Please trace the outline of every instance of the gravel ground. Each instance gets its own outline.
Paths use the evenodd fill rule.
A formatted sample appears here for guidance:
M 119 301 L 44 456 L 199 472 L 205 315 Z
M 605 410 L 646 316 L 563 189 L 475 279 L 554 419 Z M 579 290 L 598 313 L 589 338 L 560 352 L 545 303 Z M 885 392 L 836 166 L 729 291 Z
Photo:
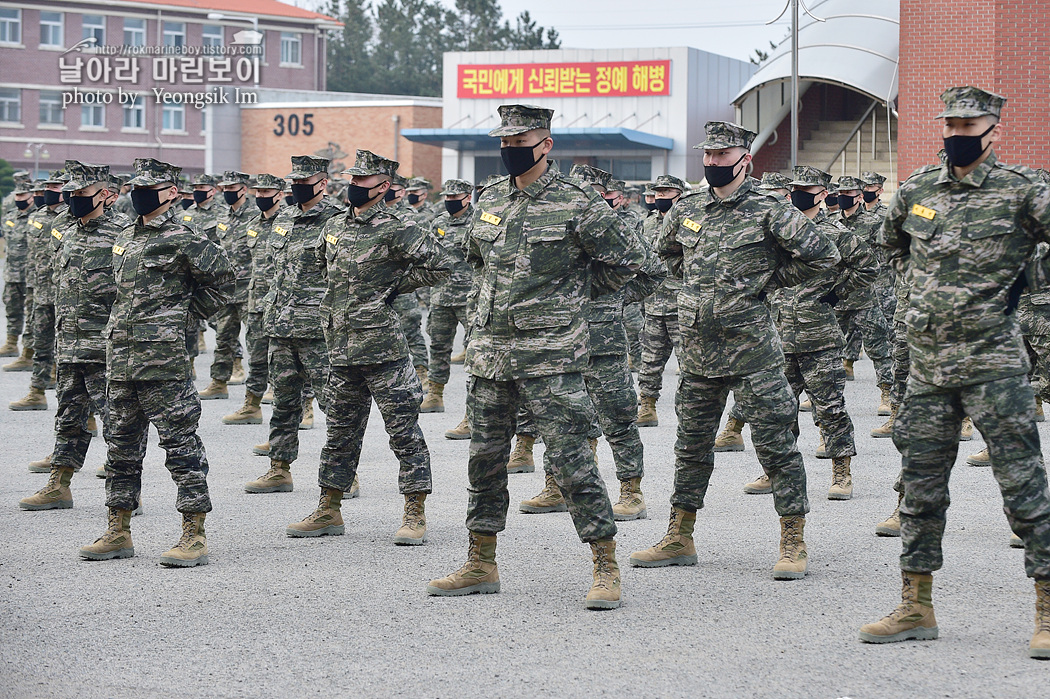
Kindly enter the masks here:
M 589 549 L 577 540 L 567 514 L 522 515 L 513 507 L 497 552 L 503 591 L 495 595 L 432 599 L 423 592 L 427 581 L 457 569 L 465 558 L 466 443 L 442 438 L 464 415 L 464 372 L 455 366 L 445 396 L 447 412 L 420 416 L 433 459 L 434 492 L 428 501 L 429 543 L 421 548 L 391 545 L 403 503 L 396 489 L 396 465 L 374 406 L 361 466 L 362 496 L 345 504 L 346 536 L 289 540 L 283 528 L 313 511 L 318 495 L 314 468 L 325 436 L 323 415 L 303 438 L 292 494 L 248 495 L 242 484 L 266 471 L 266 459 L 250 455 L 250 446 L 266 439 L 266 426 L 223 426 L 219 419 L 240 405 L 245 388 L 232 386 L 230 400 L 206 401 L 200 431 L 208 452 L 214 512 L 207 519 L 211 565 L 187 570 L 161 568 L 157 558 L 180 536 L 174 489 L 153 432 L 144 475 L 145 515 L 133 520 L 136 557 L 110 562 L 82 562 L 75 553 L 105 528 L 104 483 L 92 475 L 105 456 L 101 441 L 93 442 L 85 469 L 73 479 L 74 509 L 25 513 L 16 502 L 45 484 L 46 475 L 27 473 L 26 463 L 50 452 L 55 404 L 50 391 L 48 412 L 0 412 L 5 469 L 0 485 L 0 578 L 0 697 L 303 697 L 337 695 L 458 697 L 469 693 L 502 696 L 692 695 L 710 697 L 1044 697 L 1050 666 L 1027 658 L 1033 615 L 1034 587 L 1024 575 L 1022 551 L 1007 548 L 1009 533 L 990 470 L 966 467 L 964 457 L 982 446 L 978 440 L 961 446 L 945 543 L 946 568 L 935 576 L 934 598 L 941 630 L 939 641 L 870 646 L 856 641 L 858 627 L 889 612 L 899 600 L 898 540 L 873 536 L 874 525 L 893 510 L 899 458 L 890 440 L 869 439 L 877 395 L 870 361 L 861 361 L 846 393 L 862 454 L 854 460 L 855 498 L 844 503 L 826 500 L 831 462 L 814 459 L 817 431 L 806 416 L 799 445 L 806 457 L 812 511 L 808 519 L 809 576 L 801 581 L 774 581 L 769 574 L 777 553 L 778 521 L 769 496 L 746 496 L 740 487 L 760 472 L 753 450 L 721 455 L 696 531 L 699 566 L 656 569 L 623 568 L 624 605 L 617 611 L 589 612 L 582 607 L 590 582 Z M 649 519 L 619 524 L 619 560 L 658 541 L 666 527 L 673 472 L 673 359 L 666 371 L 659 427 L 643 429 Z M 544 478 L 540 472 L 511 476 L 512 504 L 538 493 Z M 25 395 L 29 374 L 0 373 L 0 397 L 5 403 Z M 603 440 L 599 450 L 599 467 L 611 492 L 617 488 L 611 453 Z M 211 352 L 198 357 L 199 388 L 205 386 Z

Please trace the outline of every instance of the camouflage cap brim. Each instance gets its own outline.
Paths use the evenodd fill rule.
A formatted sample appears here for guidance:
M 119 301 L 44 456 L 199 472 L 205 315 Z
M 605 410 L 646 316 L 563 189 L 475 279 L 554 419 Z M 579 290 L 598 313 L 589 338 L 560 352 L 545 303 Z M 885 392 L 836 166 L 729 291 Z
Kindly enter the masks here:
M 439 196 L 454 196 L 471 193 L 473 190 L 473 185 L 469 182 L 465 180 L 455 179 L 445 181 L 443 190 L 439 192 Z
M 75 179 L 72 179 L 61 187 L 61 191 L 66 192 L 71 192 L 83 189 L 93 184 L 101 182 L 105 183 L 109 179 L 98 179 L 79 178 Z
M 144 186 L 154 186 L 159 184 L 168 183 L 173 185 L 177 184 L 170 178 L 164 178 L 155 176 L 151 174 L 143 174 L 141 175 L 137 175 L 127 182 L 126 184 L 133 187 Z

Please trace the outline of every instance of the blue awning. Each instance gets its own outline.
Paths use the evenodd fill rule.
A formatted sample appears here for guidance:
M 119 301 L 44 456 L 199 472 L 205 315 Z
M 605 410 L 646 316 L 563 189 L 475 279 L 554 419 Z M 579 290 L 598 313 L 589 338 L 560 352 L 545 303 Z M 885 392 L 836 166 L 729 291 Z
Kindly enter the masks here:
M 559 149 L 620 150 L 673 150 L 673 139 L 626 128 L 570 127 L 552 129 L 552 135 Z M 458 150 L 479 151 L 494 151 L 499 149 L 499 140 L 488 136 L 489 128 L 479 129 L 401 129 L 401 135 L 411 141 Z

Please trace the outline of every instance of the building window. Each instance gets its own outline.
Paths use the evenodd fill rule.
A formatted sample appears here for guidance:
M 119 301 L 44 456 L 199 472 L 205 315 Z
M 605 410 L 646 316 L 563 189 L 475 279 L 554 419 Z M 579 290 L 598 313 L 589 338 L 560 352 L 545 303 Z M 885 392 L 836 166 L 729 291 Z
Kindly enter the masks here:
M 651 170 L 652 166 L 651 159 L 620 159 L 596 158 L 594 162 L 595 167 L 612 173 L 614 179 L 619 179 L 627 181 L 647 181 L 651 179 Z
M 85 14 L 82 20 L 83 26 L 82 35 L 82 39 L 95 38 L 95 46 L 101 46 L 105 45 L 105 17 L 101 15 L 89 15 Z
M 169 132 L 185 132 L 185 105 L 164 105 L 162 113 L 162 131 Z
M 39 123 L 50 125 L 62 125 L 64 122 L 64 109 L 62 105 L 62 96 L 61 92 L 53 91 L 41 91 L 39 101 Z
M 17 89 L 0 89 L 0 122 L 17 123 L 21 123 L 21 91 Z
M 104 128 L 104 105 L 90 105 L 86 104 L 81 106 L 81 127 L 96 128 Z
M 280 63 L 290 65 L 301 65 L 301 36 L 299 33 L 287 32 L 281 32 L 281 52 Z
M 181 47 L 186 45 L 186 27 L 185 23 L 164 21 L 163 24 L 163 42 L 165 46 L 174 46 Z
M 21 44 L 21 17 L 19 9 L 4 8 L 0 8 L 0 43 L 11 44 Z
M 123 105 L 123 128 L 128 129 L 141 130 L 145 128 L 144 119 L 144 101 L 142 96 L 135 96 L 134 101 Z
M 63 33 L 63 14 L 60 12 L 42 12 L 40 14 L 40 45 L 43 47 L 56 47 L 60 48 L 64 46 Z
M 223 27 L 220 25 L 204 25 L 202 32 L 202 46 L 207 47 L 222 47 L 224 38 Z
M 145 33 L 146 31 L 145 20 L 141 19 L 137 19 L 125 18 L 123 28 L 123 45 L 128 46 L 145 46 Z

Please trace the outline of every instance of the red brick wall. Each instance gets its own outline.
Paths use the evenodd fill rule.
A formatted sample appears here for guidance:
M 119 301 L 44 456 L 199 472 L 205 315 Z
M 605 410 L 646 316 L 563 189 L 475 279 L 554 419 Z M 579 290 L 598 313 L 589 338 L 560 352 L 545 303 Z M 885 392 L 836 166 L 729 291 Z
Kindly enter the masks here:
M 938 95 L 947 87 L 971 84 L 1009 98 L 1002 114 L 1003 137 L 995 149 L 1003 161 L 1035 167 L 1050 167 L 1050 139 L 1047 135 L 1047 117 L 1050 106 L 1050 3 L 1014 0 L 901 0 L 899 123 L 899 174 L 902 179 L 919 167 L 936 161 L 936 152 L 942 147 L 940 123 L 932 119 L 943 107 Z

